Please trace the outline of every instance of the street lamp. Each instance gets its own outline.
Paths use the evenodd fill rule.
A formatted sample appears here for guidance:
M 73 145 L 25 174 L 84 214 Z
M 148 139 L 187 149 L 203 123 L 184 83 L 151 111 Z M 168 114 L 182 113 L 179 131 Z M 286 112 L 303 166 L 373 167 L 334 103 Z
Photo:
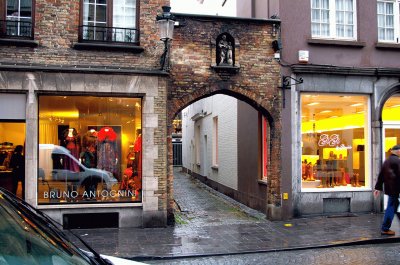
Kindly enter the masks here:
M 168 71 L 169 71 L 169 45 L 171 39 L 172 41 L 175 19 L 173 15 L 170 13 L 171 7 L 167 6 L 162 6 L 163 13 L 161 15 L 157 15 L 156 19 L 157 21 L 158 27 L 159 25 L 160 38 L 164 43 L 164 51 L 161 58 L 160 62 L 161 66 L 161 70 Z

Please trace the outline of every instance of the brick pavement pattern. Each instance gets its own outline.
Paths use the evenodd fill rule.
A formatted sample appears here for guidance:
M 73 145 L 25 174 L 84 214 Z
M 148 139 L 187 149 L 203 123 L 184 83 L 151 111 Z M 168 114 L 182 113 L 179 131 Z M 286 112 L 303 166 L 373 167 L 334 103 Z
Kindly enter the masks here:
M 266 220 L 263 216 L 242 205 L 231 200 L 225 196 L 219 194 L 188 175 L 175 170 L 175 190 L 176 202 L 181 211 L 176 214 L 177 222 L 175 226 L 160 228 L 81 229 L 74 231 L 80 234 L 99 253 L 140 260 L 160 258 L 193 257 L 247 253 L 252 253 L 291 250 L 313 249 L 330 246 L 338 246 L 382 242 L 400 242 L 399 220 L 394 220 L 392 227 L 396 232 L 396 236 L 390 237 L 380 235 L 380 226 L 382 219 L 382 214 L 370 214 L 293 219 L 289 222 L 280 221 L 274 222 Z

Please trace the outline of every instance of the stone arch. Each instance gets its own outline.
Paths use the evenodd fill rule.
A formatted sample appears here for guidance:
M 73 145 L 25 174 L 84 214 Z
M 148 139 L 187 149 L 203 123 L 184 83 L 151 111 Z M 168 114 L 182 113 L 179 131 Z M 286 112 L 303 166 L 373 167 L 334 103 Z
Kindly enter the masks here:
M 382 124 L 382 114 L 383 108 L 387 100 L 395 94 L 400 93 L 400 83 L 397 83 L 392 85 L 387 88 L 386 92 L 384 92 L 378 100 L 377 103 L 377 111 L 378 117 L 373 117 Z
M 225 94 L 247 103 L 263 114 L 267 118 L 270 129 L 270 144 L 271 158 L 269 164 L 271 174 L 268 178 L 268 189 L 266 201 L 270 205 L 280 207 L 280 179 L 281 169 L 280 163 L 281 155 L 281 120 L 280 111 L 274 111 L 276 108 L 281 107 L 279 103 L 275 105 L 269 101 L 263 100 L 263 96 L 255 91 L 246 90 L 238 88 L 228 89 L 219 87 L 215 85 L 206 88 L 198 89 L 190 93 L 185 94 L 181 97 L 169 98 L 166 104 L 169 106 L 167 116 L 167 139 L 168 160 L 167 193 L 168 207 L 167 212 L 169 221 L 173 220 L 173 165 L 172 134 L 173 130 L 172 125 L 172 121 L 181 110 L 193 103 L 201 99 L 217 94 Z M 265 209 L 268 209 L 267 204 Z

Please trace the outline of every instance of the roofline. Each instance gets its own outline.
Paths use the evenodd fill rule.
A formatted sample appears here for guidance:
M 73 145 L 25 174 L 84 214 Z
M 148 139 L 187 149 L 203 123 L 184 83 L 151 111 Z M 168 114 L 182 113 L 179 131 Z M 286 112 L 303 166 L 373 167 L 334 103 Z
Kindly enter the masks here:
M 253 18 L 237 17 L 227 16 L 209 15 L 181 13 L 172 13 L 175 17 L 190 18 L 204 19 L 213 20 L 219 20 L 217 19 L 224 20 L 228 20 L 233 21 L 231 20 L 250 22 L 254 22 L 272 24 L 280 24 L 282 20 L 278 19 L 269 19 Z

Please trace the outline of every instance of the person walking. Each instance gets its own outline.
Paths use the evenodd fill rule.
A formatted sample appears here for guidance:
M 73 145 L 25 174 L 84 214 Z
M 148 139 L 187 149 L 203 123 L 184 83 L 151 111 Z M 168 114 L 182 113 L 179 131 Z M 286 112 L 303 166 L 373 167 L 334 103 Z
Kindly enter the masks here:
M 22 199 L 24 199 L 25 179 L 25 159 L 23 153 L 23 146 L 18 144 L 15 148 L 10 160 L 10 168 L 12 168 L 13 182 L 12 192 L 16 195 L 17 193 L 18 186 L 18 182 L 21 181 L 22 185 Z
M 381 235 L 395 235 L 394 231 L 390 229 L 395 213 L 400 220 L 400 214 L 396 212 L 399 205 L 400 181 L 400 145 L 394 145 L 391 150 L 391 154 L 384 162 L 382 166 L 375 186 L 374 195 L 376 197 L 383 191 L 388 197 L 387 204 L 381 227 Z

